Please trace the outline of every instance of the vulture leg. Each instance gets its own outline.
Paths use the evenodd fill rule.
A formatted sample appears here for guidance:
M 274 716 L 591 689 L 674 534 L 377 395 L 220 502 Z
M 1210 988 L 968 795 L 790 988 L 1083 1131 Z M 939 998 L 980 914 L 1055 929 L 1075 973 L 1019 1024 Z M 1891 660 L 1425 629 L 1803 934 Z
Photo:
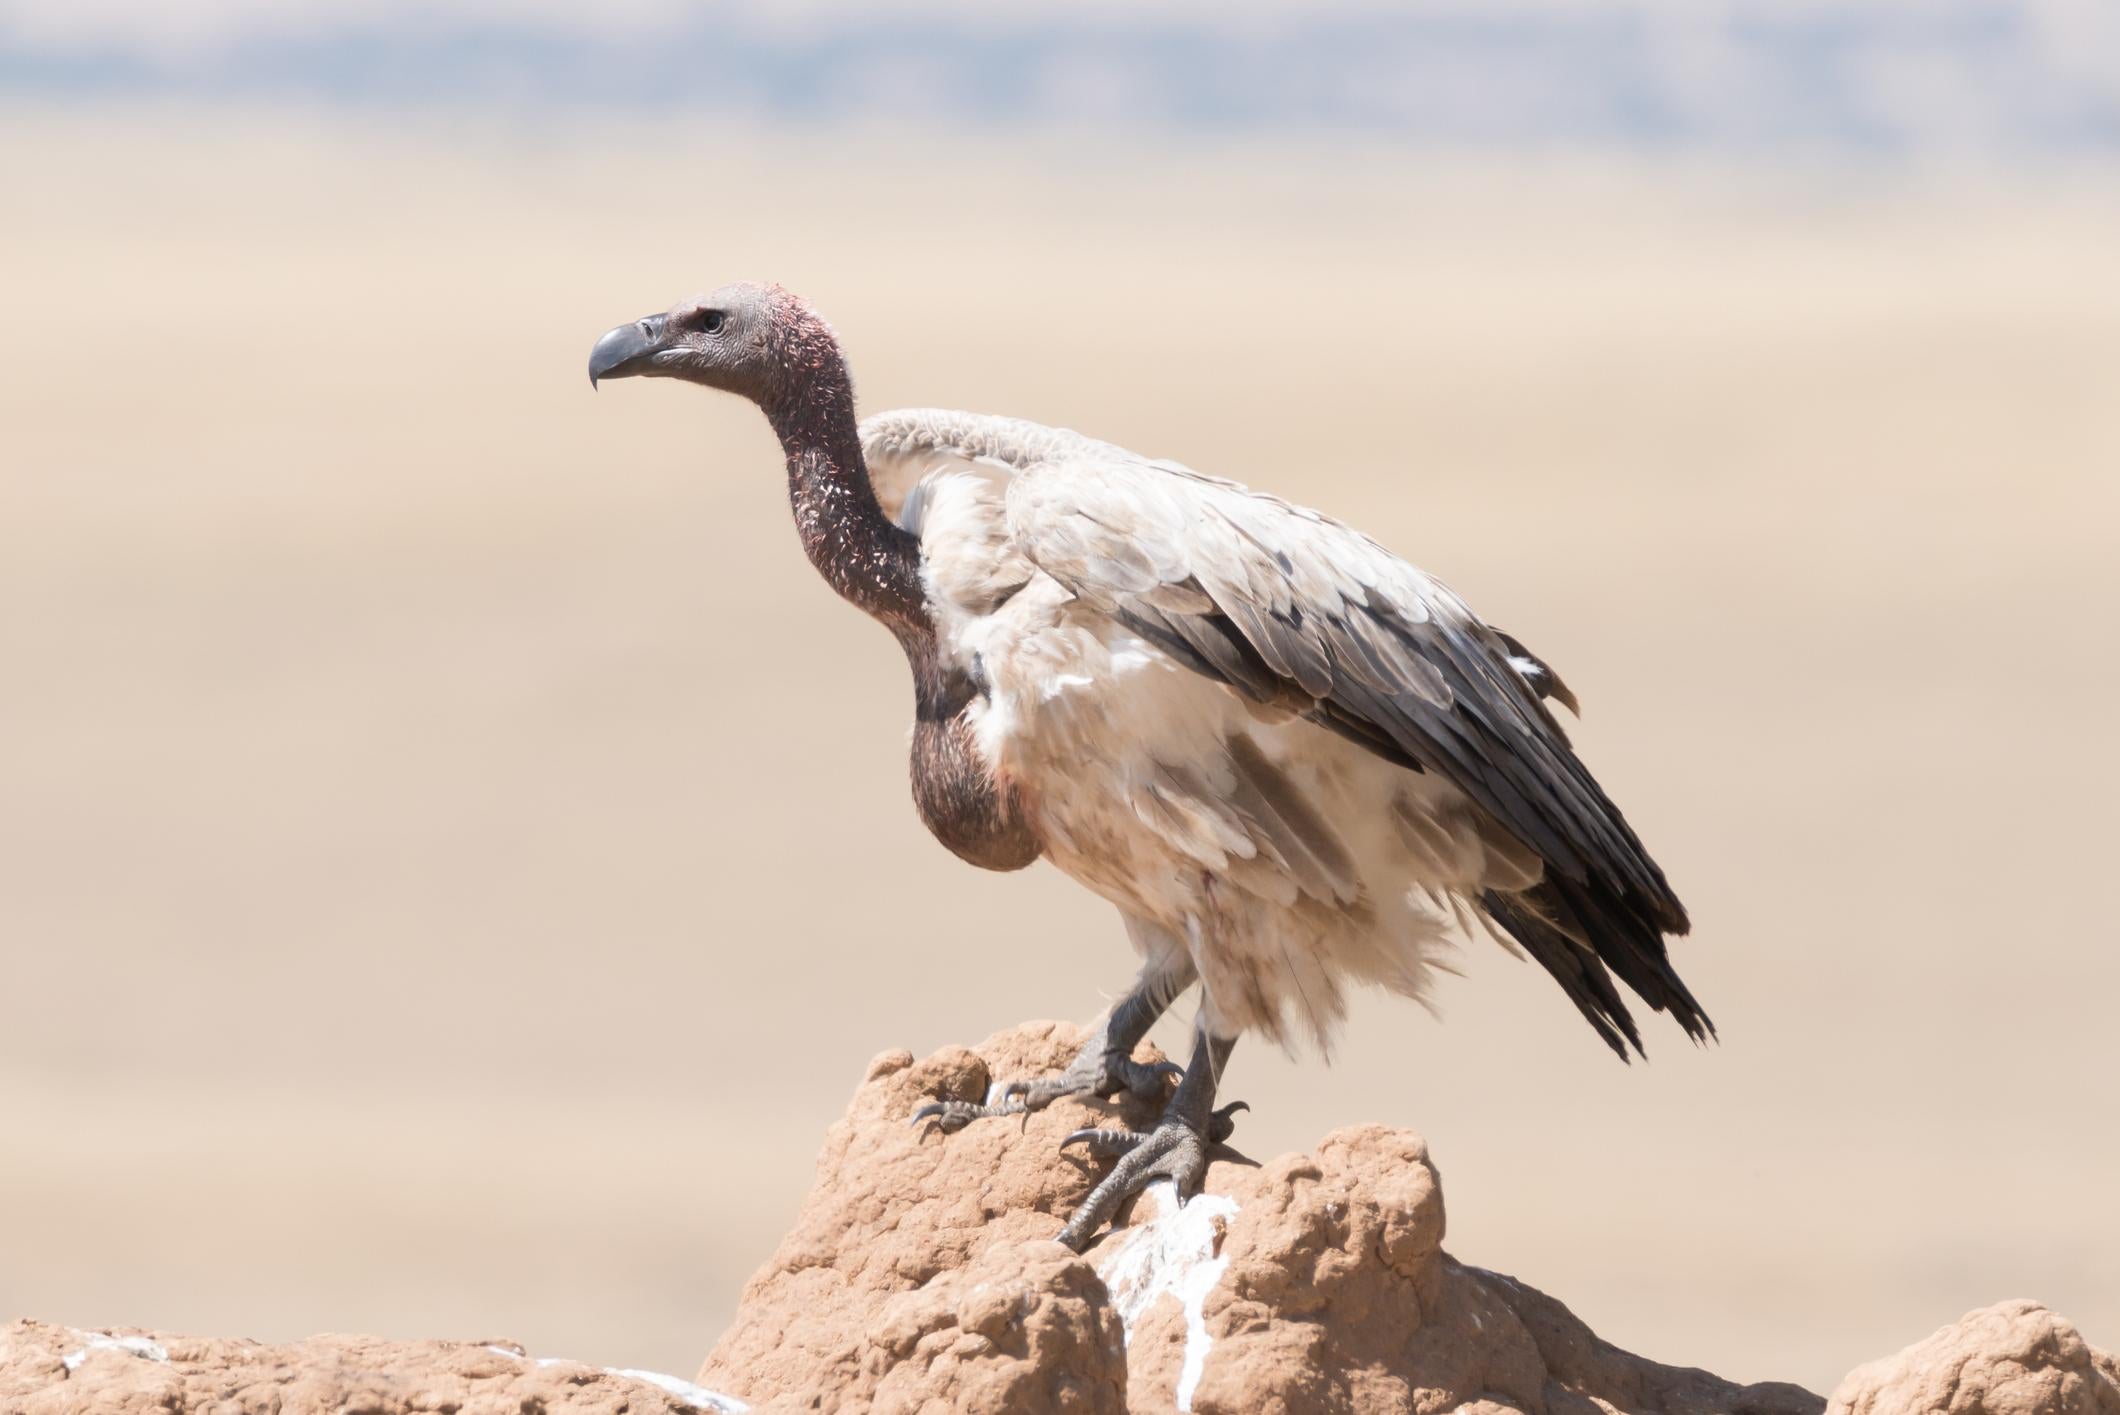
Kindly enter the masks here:
M 1171 1179 L 1181 1203 L 1199 1194 L 1207 1170 L 1209 1148 L 1226 1140 L 1234 1130 L 1233 1112 L 1246 1107 L 1239 1101 L 1215 1110 L 1214 1101 L 1220 1073 L 1234 1045 L 1234 1037 L 1216 1037 L 1203 1028 L 1197 1031 L 1193 1053 L 1179 1086 L 1155 1127 L 1146 1133 L 1089 1129 L 1075 1132 L 1062 1145 L 1081 1143 L 1095 1152 L 1122 1155 L 1117 1165 L 1092 1191 L 1058 1235 L 1059 1242 L 1080 1253 L 1096 1234 L 1126 1200 L 1157 1179 Z
M 1133 1050 L 1178 994 L 1194 980 L 1189 959 L 1179 968 L 1152 966 L 1144 971 L 1134 987 L 1107 1013 L 1073 1061 L 1061 1072 L 1029 1079 L 1018 1078 L 992 1086 L 984 1103 L 950 1100 L 932 1102 L 920 1108 L 911 1119 L 916 1126 L 932 1118 L 944 1133 L 954 1132 L 976 1119 L 1040 1111 L 1063 1096 L 1088 1095 L 1108 1099 L 1124 1091 L 1149 1102 L 1166 1096 L 1169 1078 L 1183 1073 L 1173 1062 L 1143 1063 L 1132 1059 Z

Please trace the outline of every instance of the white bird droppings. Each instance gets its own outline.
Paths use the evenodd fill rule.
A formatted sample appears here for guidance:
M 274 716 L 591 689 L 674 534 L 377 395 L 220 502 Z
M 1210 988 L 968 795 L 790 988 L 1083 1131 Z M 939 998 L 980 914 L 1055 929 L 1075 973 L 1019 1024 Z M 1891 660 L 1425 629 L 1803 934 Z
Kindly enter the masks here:
M 149 1361 L 165 1363 L 170 1359 L 166 1348 L 148 1338 L 139 1336 L 117 1337 L 101 1332 L 86 1332 L 76 1329 L 75 1334 L 83 1338 L 84 1343 L 82 1347 L 62 1356 L 62 1365 L 70 1372 L 78 1369 L 92 1350 L 118 1350 Z
M 742 1415 L 750 1409 L 745 1403 L 702 1387 L 678 1377 L 634 1368 L 619 1368 L 614 1373 L 654 1385 L 689 1404 L 717 1415 Z
M 1129 1342 L 1139 1319 L 1167 1292 L 1180 1303 L 1186 1322 L 1185 1356 L 1175 1393 L 1176 1409 L 1189 1412 L 1212 1342 L 1204 1326 L 1203 1303 L 1227 1269 L 1228 1259 L 1219 1253 L 1222 1230 L 1239 1209 L 1233 1198 L 1203 1193 L 1180 1206 L 1174 1185 L 1165 1180 L 1147 1188 L 1142 1201 L 1157 1203 L 1155 1217 L 1132 1225 L 1097 1269 L 1113 1298 Z
M 705 1388 L 678 1377 L 642 1369 L 598 1367 L 605 1373 L 654 1385 L 687 1404 L 715 1415 L 744 1415 L 750 1408 L 747 1403 Z M 530 1362 L 540 1368 L 564 1364 L 586 1364 L 553 1357 L 529 1358 L 524 1353 L 505 1347 L 489 1344 L 484 1349 L 495 1354 Z

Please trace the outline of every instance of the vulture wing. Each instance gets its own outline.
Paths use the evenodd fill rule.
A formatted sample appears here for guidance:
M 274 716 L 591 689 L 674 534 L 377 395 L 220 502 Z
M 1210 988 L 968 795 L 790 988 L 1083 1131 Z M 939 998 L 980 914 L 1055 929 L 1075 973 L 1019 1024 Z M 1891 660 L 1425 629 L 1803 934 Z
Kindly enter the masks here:
M 1168 463 L 1142 459 L 1103 444 L 1053 448 L 1006 484 L 1006 523 L 1014 548 L 1089 606 L 1109 614 L 1194 669 L 1256 699 L 1292 709 L 1403 767 L 1440 774 L 1542 858 L 1546 876 L 1528 892 L 1482 900 L 1488 913 L 1552 973 L 1599 1032 L 1623 1056 L 1640 1039 L 1605 970 L 1608 966 L 1657 1010 L 1668 1010 L 1696 1040 L 1713 1027 L 1670 966 L 1662 936 L 1687 932 L 1686 911 L 1629 825 L 1574 752 L 1540 695 L 1567 696 L 1557 677 L 1510 638 L 1482 623 L 1452 591 L 1367 537 L 1316 512 Z

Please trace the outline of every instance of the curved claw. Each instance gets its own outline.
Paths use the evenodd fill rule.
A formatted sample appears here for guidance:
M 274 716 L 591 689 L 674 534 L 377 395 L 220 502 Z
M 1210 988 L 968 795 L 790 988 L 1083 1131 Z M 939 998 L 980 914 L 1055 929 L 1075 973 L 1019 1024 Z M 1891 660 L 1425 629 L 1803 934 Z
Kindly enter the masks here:
M 1085 1128 L 1073 1132 L 1060 1142 L 1059 1148 L 1063 1151 L 1076 1144 L 1083 1144 L 1094 1154 L 1106 1156 L 1124 1154 L 1140 1144 L 1145 1136 L 1135 1132 L 1097 1128 Z
M 1213 1111 L 1207 1129 L 1207 1137 L 1213 1143 L 1220 1144 L 1225 1142 L 1233 1135 L 1235 1127 L 1234 1117 L 1237 1112 L 1250 1110 L 1248 1103 L 1241 1101 L 1234 1101 Z
M 995 1105 L 953 1100 L 943 1100 L 928 1103 L 915 1112 L 909 1123 L 917 1128 L 925 1121 L 934 1120 L 943 1133 L 948 1134 L 962 1128 L 975 1119 L 997 1117 L 1022 1113 L 1027 1108 L 1019 1101 L 1010 1101 Z

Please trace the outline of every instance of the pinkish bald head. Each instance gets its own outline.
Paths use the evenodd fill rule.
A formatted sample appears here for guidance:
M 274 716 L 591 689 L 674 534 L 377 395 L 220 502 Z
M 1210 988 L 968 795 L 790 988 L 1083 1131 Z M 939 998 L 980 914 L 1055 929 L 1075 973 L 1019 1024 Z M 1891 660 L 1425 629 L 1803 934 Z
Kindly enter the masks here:
M 605 379 L 629 377 L 672 377 L 733 393 L 768 407 L 800 394 L 804 385 L 838 360 L 836 343 L 828 326 L 799 298 L 777 285 L 739 281 L 702 298 L 683 301 L 665 313 L 647 316 L 608 331 L 593 347 L 588 366 L 592 386 Z

